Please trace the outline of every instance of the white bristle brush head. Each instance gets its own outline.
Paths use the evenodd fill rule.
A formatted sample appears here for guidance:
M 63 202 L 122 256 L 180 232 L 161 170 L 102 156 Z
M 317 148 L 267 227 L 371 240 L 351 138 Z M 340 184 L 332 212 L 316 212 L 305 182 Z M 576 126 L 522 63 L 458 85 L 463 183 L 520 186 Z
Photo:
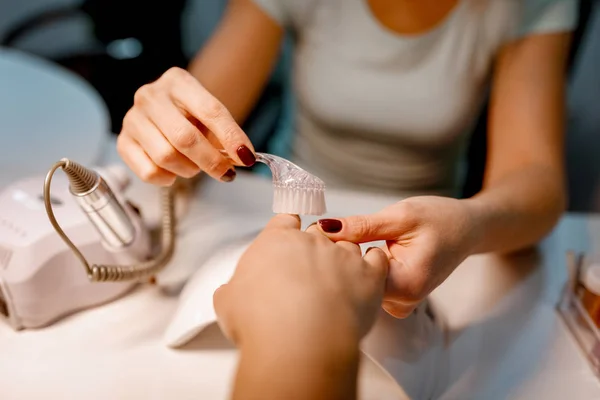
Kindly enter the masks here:
M 292 185 L 280 184 L 274 185 L 273 208 L 273 213 L 284 214 L 313 215 L 320 216 L 326 213 L 325 190 L 324 186 L 304 187 L 300 187 Z
M 261 153 L 257 153 L 257 161 L 263 162 L 270 168 L 273 178 L 273 187 L 274 191 L 273 200 L 273 212 L 279 214 L 286 214 L 309 215 L 320 216 L 326 213 L 325 188 L 324 182 L 320 179 L 287 160 L 283 158 L 269 154 Z

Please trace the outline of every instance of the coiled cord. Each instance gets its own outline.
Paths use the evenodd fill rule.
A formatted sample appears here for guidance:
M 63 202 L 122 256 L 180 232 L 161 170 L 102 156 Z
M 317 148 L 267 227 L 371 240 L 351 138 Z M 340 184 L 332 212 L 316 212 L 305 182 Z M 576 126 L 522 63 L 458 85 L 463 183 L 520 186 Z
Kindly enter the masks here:
M 162 210 L 161 227 L 161 253 L 154 259 L 132 265 L 115 265 L 89 264 L 85 257 L 64 232 L 57 221 L 53 211 L 50 193 L 52 178 L 57 169 L 61 168 L 67 171 L 83 172 L 82 178 L 75 182 L 89 181 L 86 169 L 68 160 L 63 159 L 52 166 L 45 179 L 43 191 L 44 203 L 49 220 L 59 236 L 73 252 L 83 265 L 90 280 L 94 282 L 114 282 L 145 279 L 159 273 L 170 260 L 174 252 L 175 244 L 175 225 L 174 190 L 170 188 L 161 188 L 161 206 Z

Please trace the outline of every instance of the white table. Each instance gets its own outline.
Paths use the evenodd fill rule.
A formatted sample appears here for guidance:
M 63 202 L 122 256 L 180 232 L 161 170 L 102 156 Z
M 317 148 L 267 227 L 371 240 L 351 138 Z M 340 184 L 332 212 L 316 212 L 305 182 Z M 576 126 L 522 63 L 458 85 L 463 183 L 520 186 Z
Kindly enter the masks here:
M 432 296 L 447 317 L 452 328 L 451 367 L 450 385 L 443 399 L 600 399 L 600 385 L 555 310 L 566 276 L 566 252 L 570 250 L 598 253 L 600 241 L 600 216 L 567 214 L 554 231 L 541 245 L 537 255 L 531 253 L 511 258 L 486 255 L 469 258 Z
M 98 162 L 110 131 L 110 121 L 107 109 L 102 99 L 87 82 L 74 74 L 45 60 L 12 49 L 0 48 L 0 188 L 23 177 L 46 173 L 53 163 L 64 157 L 89 164 Z
M 600 399 L 600 386 L 555 312 L 554 307 L 566 276 L 564 260 L 566 250 L 598 250 L 594 243 L 600 243 L 600 218 L 568 214 L 540 247 L 540 257 L 536 260 L 531 254 L 511 259 L 485 255 L 469 258 L 431 297 L 446 317 L 452 331 L 450 353 L 450 380 L 442 399 L 548 399 Z M 170 350 L 164 346 L 163 333 L 177 305 L 177 298 L 164 295 L 153 288 L 146 287 L 119 301 L 70 317 L 47 329 L 17 333 L 0 324 L 0 393 L 3 399 L 31 399 L 35 398 L 88 399 L 219 399 L 225 396 L 236 363 L 236 353 L 215 328 L 207 331 L 182 350 Z M 264 210 L 268 182 L 240 174 L 237 183 L 228 185 L 208 180 L 202 191 L 204 200 L 223 204 L 252 213 Z M 345 215 L 350 210 L 375 211 L 392 199 L 331 193 L 328 199 L 331 210 Z M 142 190 L 132 194 L 133 199 L 151 206 L 153 200 Z M 373 386 L 386 383 L 370 382 Z

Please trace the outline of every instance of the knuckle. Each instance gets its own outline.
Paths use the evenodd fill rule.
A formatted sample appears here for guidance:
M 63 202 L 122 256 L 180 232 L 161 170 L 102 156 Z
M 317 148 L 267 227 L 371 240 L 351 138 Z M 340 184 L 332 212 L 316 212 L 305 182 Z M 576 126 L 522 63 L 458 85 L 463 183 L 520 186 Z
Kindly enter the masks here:
M 126 153 L 126 145 L 124 141 L 124 136 L 125 132 L 123 131 L 117 136 L 116 145 L 116 149 L 119 155 L 123 158 L 123 157 Z
M 206 118 L 209 120 L 218 120 L 222 118 L 224 114 L 225 111 L 224 106 L 219 103 L 216 99 L 213 99 L 207 103 L 205 112 L 206 114 Z
M 132 109 L 129 109 L 123 118 L 122 129 L 122 131 L 127 129 L 126 128 L 130 126 L 132 118 Z
M 138 170 L 137 174 L 141 180 L 147 183 L 154 183 L 158 180 L 159 180 L 161 173 L 161 171 L 159 167 L 155 165 L 149 165 L 149 166 L 142 168 Z
M 227 167 L 226 163 L 224 159 L 221 155 L 217 153 L 217 154 L 211 156 L 205 160 L 205 164 L 204 169 L 206 172 L 211 173 L 216 175 L 220 175 L 226 171 Z
M 131 134 L 135 132 L 136 118 L 136 113 L 133 108 L 129 110 L 128 110 L 123 119 L 122 128 L 122 133 L 124 133 Z
M 198 142 L 198 137 L 197 132 L 191 124 L 181 124 L 172 131 L 171 135 L 171 139 L 173 144 L 176 148 L 185 149 L 189 149 L 194 147 Z
M 232 123 L 228 123 L 222 130 L 222 140 L 226 143 L 234 143 L 236 142 L 239 135 L 239 131 L 237 125 L 236 125 Z M 224 112 L 228 113 L 227 111 Z
M 136 91 L 134 95 L 134 105 L 141 106 L 148 104 L 151 100 L 154 94 L 154 90 L 151 84 L 145 84 Z
M 179 171 L 179 175 L 184 178 L 189 179 L 194 178 L 200 171 L 200 169 L 196 167 L 193 167 L 189 168 L 181 169 L 181 171 Z
M 371 230 L 371 225 L 372 227 L 371 221 L 367 218 L 363 216 L 357 216 L 351 220 L 351 231 L 354 232 L 358 235 L 363 235 Z
M 136 166 L 131 159 L 131 153 L 132 151 L 130 142 L 128 144 L 125 137 L 122 133 L 117 137 L 116 144 L 116 150 L 121 159 L 132 169 Z
M 166 166 L 171 165 L 177 160 L 178 156 L 177 151 L 173 147 L 169 146 L 165 146 L 157 151 L 153 159 L 155 163 L 161 166 Z
M 166 80 L 170 80 L 169 81 L 181 79 L 186 77 L 187 73 L 186 71 L 181 68 L 177 67 L 171 67 L 164 73 L 162 77 Z

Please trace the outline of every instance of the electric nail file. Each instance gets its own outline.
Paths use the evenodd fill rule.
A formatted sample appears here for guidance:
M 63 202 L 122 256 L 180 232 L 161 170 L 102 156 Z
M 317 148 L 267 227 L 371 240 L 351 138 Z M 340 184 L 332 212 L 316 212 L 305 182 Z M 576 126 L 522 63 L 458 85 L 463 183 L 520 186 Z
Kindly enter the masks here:
M 93 170 L 67 159 L 63 159 L 50 168 L 40 196 L 40 178 L 30 178 L 11 185 L 0 194 L 0 311 L 14 329 L 39 328 L 50 324 L 68 314 L 114 300 L 128 291 L 138 282 L 147 281 L 161 271 L 171 260 L 175 247 L 174 189 L 162 188 L 161 244 L 159 249 L 152 249 L 149 230 L 144 224 L 141 215 L 121 195 L 128 185 L 127 171 L 118 167 Z M 323 215 L 326 211 L 324 182 L 289 161 L 271 154 L 257 153 L 257 161 L 264 163 L 271 169 L 273 177 L 273 212 L 278 213 L 309 215 Z M 66 175 L 54 178 L 54 174 L 60 168 Z

